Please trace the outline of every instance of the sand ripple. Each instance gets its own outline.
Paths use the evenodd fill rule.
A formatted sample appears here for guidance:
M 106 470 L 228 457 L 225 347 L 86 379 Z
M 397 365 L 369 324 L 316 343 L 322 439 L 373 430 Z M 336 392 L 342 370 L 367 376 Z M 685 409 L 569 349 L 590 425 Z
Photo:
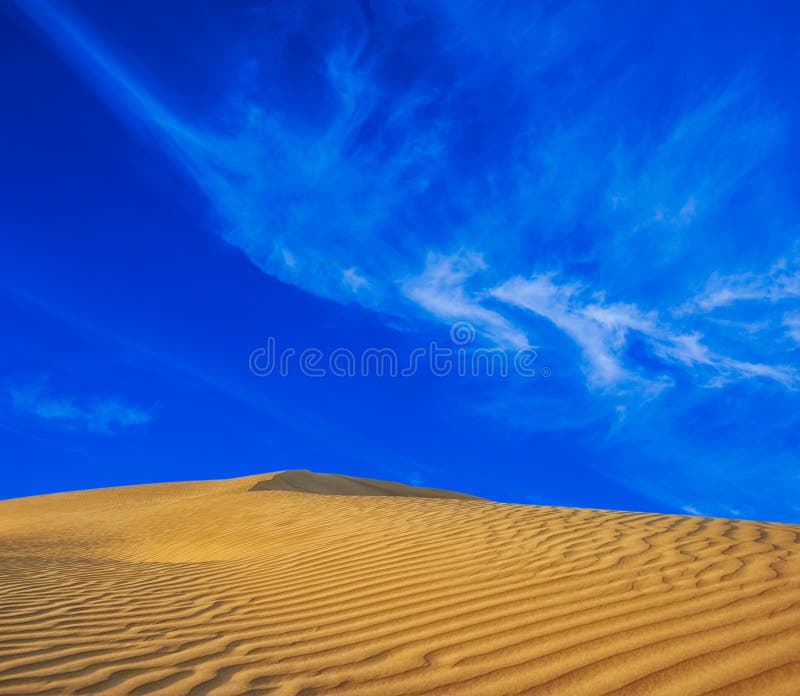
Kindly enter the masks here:
M 64 494 L 0 502 L 0 694 L 232 694 L 309 695 L 326 693 L 398 696 L 421 693 L 490 696 L 528 693 L 595 696 L 599 694 L 800 694 L 800 526 L 693 517 L 498 504 L 479 500 L 318 494 L 277 490 L 250 490 L 269 475 L 227 481 L 146 486 Z

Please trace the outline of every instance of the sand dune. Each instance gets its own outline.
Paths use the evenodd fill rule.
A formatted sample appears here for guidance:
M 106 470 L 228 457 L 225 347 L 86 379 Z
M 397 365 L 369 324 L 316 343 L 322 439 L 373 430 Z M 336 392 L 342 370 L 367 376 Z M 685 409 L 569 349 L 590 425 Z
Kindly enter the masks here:
M 309 695 L 326 693 L 401 696 L 420 693 L 470 695 L 720 694 L 766 695 L 800 693 L 800 526 L 706 518 L 503 504 L 392 484 L 296 471 L 224 481 L 154 485 L 69 493 L 0 502 L 0 694 L 232 694 Z

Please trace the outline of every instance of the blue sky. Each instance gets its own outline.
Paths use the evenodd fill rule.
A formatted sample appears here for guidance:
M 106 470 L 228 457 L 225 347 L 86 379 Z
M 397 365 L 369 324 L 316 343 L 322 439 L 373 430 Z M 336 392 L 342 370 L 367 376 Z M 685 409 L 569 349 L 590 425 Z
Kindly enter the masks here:
M 0 452 L 5 463 L 0 497 L 127 483 L 231 476 L 288 468 L 336 471 L 463 490 L 499 500 L 800 521 L 800 168 L 800 84 L 797 80 L 799 14 L 789 4 L 735 3 L 273 2 L 19 2 L 0 7 L 2 177 L 0 281 Z M 447 345 L 453 322 L 469 322 L 476 332 L 469 349 L 535 350 L 538 376 L 307 377 L 298 371 L 258 378 L 247 367 L 250 354 L 272 336 L 281 347 L 409 352 L 434 340 Z

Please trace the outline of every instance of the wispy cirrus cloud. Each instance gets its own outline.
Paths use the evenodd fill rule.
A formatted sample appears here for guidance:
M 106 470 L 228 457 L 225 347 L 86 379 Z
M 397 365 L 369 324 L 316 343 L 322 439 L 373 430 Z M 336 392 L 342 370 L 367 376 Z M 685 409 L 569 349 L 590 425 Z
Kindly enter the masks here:
M 800 312 L 788 312 L 783 317 L 783 324 L 788 334 L 794 341 L 800 345 Z
M 502 345 L 517 348 L 527 347 L 529 343 L 524 331 L 498 312 L 484 306 L 481 301 L 488 297 L 488 293 L 470 289 L 468 285 L 474 276 L 487 268 L 483 258 L 475 253 L 460 253 L 449 255 L 428 253 L 423 272 L 404 281 L 403 290 L 407 297 L 434 317 L 449 322 L 464 320 L 473 322 L 493 341 Z
M 792 342 L 800 344 L 800 266 L 797 255 L 780 258 L 763 271 L 749 271 L 727 274 L 713 273 L 702 290 L 674 311 L 676 317 L 690 317 L 715 323 L 750 339 L 755 335 L 763 351 L 773 346 L 779 351 L 782 339 L 788 339 Z
M 8 385 L 7 392 L 14 409 L 20 413 L 35 417 L 43 421 L 59 424 L 72 428 L 79 428 L 94 433 L 109 435 L 115 434 L 127 428 L 148 423 L 154 419 L 153 414 L 137 406 L 132 405 L 117 397 L 101 396 L 85 396 L 81 397 L 52 391 L 49 387 L 46 379 L 42 378 L 35 381 L 21 383 L 13 382 Z
M 586 357 L 588 377 L 595 385 L 606 387 L 621 384 L 639 383 L 651 390 L 659 390 L 669 384 L 664 376 L 654 377 L 633 371 L 625 364 L 633 362 L 627 353 L 633 338 L 639 338 L 648 344 L 654 356 L 668 362 L 690 368 L 709 367 L 714 373 L 705 383 L 718 387 L 731 379 L 761 377 L 775 380 L 791 388 L 798 383 L 798 374 L 792 367 L 770 365 L 740 360 L 716 352 L 703 343 L 703 337 L 699 332 L 682 329 L 668 323 L 654 310 L 644 311 L 634 304 L 617 302 L 608 303 L 601 293 L 593 293 L 576 282 L 558 282 L 554 274 L 544 274 L 527 278 L 516 277 L 493 289 L 491 295 L 506 303 L 531 312 L 548 320 L 573 339 Z
M 749 302 L 773 304 L 785 301 L 800 300 L 800 264 L 797 259 L 783 258 L 777 261 L 766 271 L 761 273 L 752 271 L 733 274 L 724 274 L 714 273 L 702 291 L 690 299 L 680 310 L 685 313 L 707 313 L 739 303 Z
M 642 133 L 620 131 L 608 94 L 595 95 L 584 115 L 562 122 L 561 104 L 542 99 L 542 77 L 562 66 L 590 35 L 591 11 L 575 3 L 558 12 L 522 11 L 509 42 L 510 9 L 488 18 L 477 5 L 464 10 L 444 1 L 424 9 L 432 23 L 421 29 L 418 12 L 391 8 L 354 14 L 345 25 L 321 25 L 312 70 L 320 104 L 313 119 L 281 102 L 276 67 L 265 67 L 263 56 L 252 56 L 246 71 L 276 82 L 273 104 L 257 98 L 235 76 L 216 113 L 192 120 L 181 117 L 128 69 L 82 22 L 42 0 L 23 6 L 123 117 L 143 123 L 207 195 L 219 216 L 221 234 L 263 271 L 320 295 L 339 301 L 354 301 L 380 312 L 472 321 L 488 340 L 517 348 L 537 340 L 528 312 L 549 320 L 580 347 L 591 387 L 664 389 L 671 381 L 654 363 L 638 361 L 629 349 L 633 339 L 643 339 L 658 360 L 683 367 L 705 385 L 761 377 L 793 386 L 795 373 L 772 354 L 771 362 L 753 361 L 735 345 L 714 348 L 714 327 L 670 321 L 647 306 L 663 306 L 664 298 L 650 295 L 645 302 L 605 300 L 606 288 L 624 276 L 628 291 L 640 289 L 648 274 L 629 271 L 632 258 L 664 271 L 697 249 L 697 225 L 714 214 L 782 139 L 781 117 L 748 98 L 752 83 L 744 73 L 676 110 L 663 126 Z M 741 277 L 692 301 L 707 310 L 746 293 L 768 300 L 757 280 Z M 395 71 L 392 44 L 411 40 L 423 58 L 401 75 Z M 560 276 L 550 269 L 576 264 L 570 253 L 575 245 L 596 278 Z M 262 8 L 275 22 L 303 23 L 304 13 Z M 287 35 L 270 32 L 266 48 L 281 56 Z M 791 278 L 774 278 L 772 294 L 792 292 Z M 487 54 L 486 29 L 495 25 L 497 46 Z M 587 214 L 599 233 L 580 235 Z M 556 92 L 567 105 L 574 95 Z
M 709 240 L 687 238 L 690 226 L 695 223 L 694 234 L 719 213 L 721 208 L 752 174 L 783 142 L 785 131 L 781 115 L 753 99 L 753 77 L 745 72 L 731 78 L 727 83 L 712 90 L 688 108 L 675 115 L 668 128 L 659 138 L 644 135 L 638 147 L 615 148 L 612 157 L 614 174 L 607 186 L 607 199 L 616 220 L 627 223 L 619 229 L 617 243 L 629 242 L 632 237 L 645 237 L 650 252 L 655 251 L 660 255 L 649 260 L 665 263 L 695 247 L 696 242 Z

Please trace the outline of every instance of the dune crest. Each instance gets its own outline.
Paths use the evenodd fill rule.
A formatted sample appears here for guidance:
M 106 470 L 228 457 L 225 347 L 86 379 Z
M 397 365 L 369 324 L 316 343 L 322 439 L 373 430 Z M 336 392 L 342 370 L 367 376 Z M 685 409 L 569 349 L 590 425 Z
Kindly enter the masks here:
M 297 471 L 228 480 L 137 486 L 0 501 L 0 694 L 261 694 L 288 696 L 330 693 L 399 696 L 424 693 L 484 696 L 522 694 L 593 696 L 600 694 L 797 694 L 800 683 L 800 525 L 610 511 L 500 504 L 457 494 L 365 479 Z
M 276 472 L 270 478 L 257 482 L 250 491 L 273 490 L 310 493 L 325 495 L 372 496 L 408 497 L 479 500 L 476 496 L 440 489 L 421 487 L 396 482 L 334 474 L 317 473 L 306 470 L 293 470 L 289 471 Z

